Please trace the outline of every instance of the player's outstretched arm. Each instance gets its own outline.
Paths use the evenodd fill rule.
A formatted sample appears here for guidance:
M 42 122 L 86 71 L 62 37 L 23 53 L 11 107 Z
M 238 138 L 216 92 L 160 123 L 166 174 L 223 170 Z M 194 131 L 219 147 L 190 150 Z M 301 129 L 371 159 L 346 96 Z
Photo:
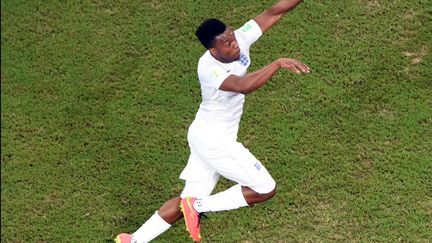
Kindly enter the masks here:
M 259 70 L 248 74 L 242 77 L 231 75 L 226 78 L 221 85 L 219 89 L 226 91 L 230 91 L 235 92 L 246 94 L 256 90 L 265 84 L 280 68 L 284 68 L 289 70 L 297 74 L 304 73 L 309 73 L 310 71 L 309 67 L 301 62 L 297 60 L 285 58 L 281 58 L 273 62 Z
M 269 8 L 265 10 L 254 18 L 254 20 L 260 27 L 263 33 L 265 32 L 278 22 L 284 14 L 296 7 L 298 4 L 302 2 L 302 0 L 281 0 L 276 4 Z

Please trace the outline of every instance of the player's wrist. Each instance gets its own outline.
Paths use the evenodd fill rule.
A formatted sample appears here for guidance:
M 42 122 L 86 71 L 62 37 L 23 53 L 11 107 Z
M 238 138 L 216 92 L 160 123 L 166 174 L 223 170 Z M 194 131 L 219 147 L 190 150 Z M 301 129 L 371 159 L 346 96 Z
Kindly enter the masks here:
M 280 58 L 275 61 L 278 68 L 281 68 L 282 66 L 282 58 Z

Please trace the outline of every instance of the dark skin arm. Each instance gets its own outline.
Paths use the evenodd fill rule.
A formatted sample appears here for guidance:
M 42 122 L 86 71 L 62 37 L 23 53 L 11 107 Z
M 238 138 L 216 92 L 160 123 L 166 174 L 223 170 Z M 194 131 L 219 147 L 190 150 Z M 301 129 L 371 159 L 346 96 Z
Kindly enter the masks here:
M 276 4 L 269 8 L 265 10 L 254 18 L 254 20 L 260 27 L 263 33 L 265 32 L 278 22 L 284 14 L 293 9 L 299 4 L 303 1 L 301 0 L 281 0 Z
M 271 63 L 259 70 L 241 77 L 234 75 L 228 76 L 221 85 L 219 89 L 226 91 L 230 91 L 247 94 L 258 89 L 262 86 L 281 68 L 287 69 L 297 74 L 304 73 L 309 73 L 310 71 L 309 67 L 301 62 L 293 59 L 285 58 L 281 58 Z M 260 27 L 263 33 L 265 32 L 277 23 L 285 13 L 293 9 L 303 1 L 301 0 L 280 0 L 278 3 L 267 9 L 255 17 L 254 20 Z
M 259 70 L 248 74 L 242 77 L 237 76 L 233 75 L 228 76 L 221 85 L 219 89 L 226 91 L 231 91 L 246 94 L 256 90 L 265 84 L 280 68 L 284 68 L 289 70 L 297 74 L 304 73 L 309 73 L 310 71 L 309 67 L 299 61 L 292 59 L 285 58 L 281 58 L 273 62 Z

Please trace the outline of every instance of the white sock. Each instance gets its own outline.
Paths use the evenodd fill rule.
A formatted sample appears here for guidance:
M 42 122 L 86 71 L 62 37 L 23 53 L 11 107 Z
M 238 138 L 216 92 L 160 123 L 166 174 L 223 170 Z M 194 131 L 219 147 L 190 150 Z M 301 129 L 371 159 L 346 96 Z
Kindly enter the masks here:
M 248 205 L 243 195 L 242 190 L 240 185 L 238 184 L 226 190 L 216 194 L 201 198 L 198 198 L 194 203 L 194 207 L 199 213 L 213 211 L 211 212 L 220 211 L 238 209 L 238 208 L 248 206 Z
M 150 241 L 167 230 L 172 226 L 169 224 L 161 218 L 157 211 L 156 211 L 154 215 L 143 224 L 132 236 L 132 241 L 130 242 L 137 243 L 145 243 Z

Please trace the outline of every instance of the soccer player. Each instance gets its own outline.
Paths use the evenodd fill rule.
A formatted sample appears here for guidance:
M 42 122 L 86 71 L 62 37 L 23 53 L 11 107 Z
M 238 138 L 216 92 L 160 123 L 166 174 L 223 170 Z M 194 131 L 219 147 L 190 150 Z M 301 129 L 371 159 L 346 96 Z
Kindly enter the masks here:
M 171 225 L 183 217 L 185 219 L 186 227 L 194 241 L 200 241 L 200 217 L 202 212 L 212 212 L 235 209 L 266 201 L 275 195 L 276 183 L 267 170 L 237 139 L 237 134 L 242 113 L 245 95 L 262 87 L 279 69 L 284 68 L 297 74 L 310 72 L 309 67 L 297 60 L 286 58 L 280 58 L 254 72 L 246 74 L 251 61 L 249 55 L 249 50 L 252 44 L 265 32 L 279 21 L 284 14 L 298 5 L 302 0 L 282 0 L 261 13 L 238 29 L 234 31 L 218 19 L 208 19 L 199 26 L 195 34 L 207 50 L 198 61 L 198 75 L 201 86 L 202 101 L 195 118 L 188 130 L 188 142 L 190 149 L 190 156 L 187 164 L 179 177 L 185 181 L 185 186 L 180 196 L 168 201 L 133 234 L 122 233 L 117 236 L 116 242 L 120 243 L 131 242 L 148 242 L 169 229 Z M 227 190 L 211 195 L 214 188 L 221 175 L 237 184 Z

